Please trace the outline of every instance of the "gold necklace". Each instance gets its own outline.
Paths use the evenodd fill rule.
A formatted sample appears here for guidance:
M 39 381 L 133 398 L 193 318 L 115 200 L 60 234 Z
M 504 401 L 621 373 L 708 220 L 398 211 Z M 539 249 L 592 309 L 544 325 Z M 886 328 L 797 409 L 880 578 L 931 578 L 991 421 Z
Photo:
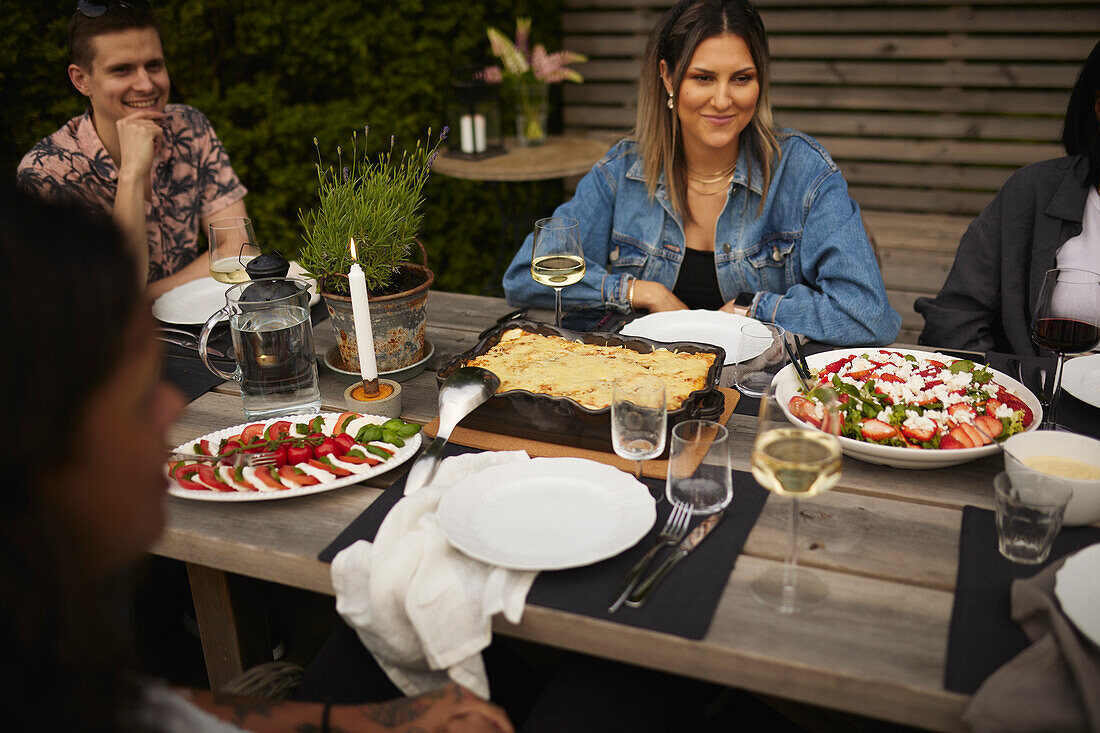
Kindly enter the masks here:
M 736 168 L 736 164 L 725 170 L 713 175 L 705 175 L 686 167 L 689 180 L 706 185 L 722 182 L 729 182 L 732 178 Z
M 728 191 L 729 184 L 732 179 L 732 175 L 724 180 L 714 182 L 720 184 L 717 189 L 709 190 L 704 186 L 696 185 L 696 179 L 689 178 L 688 187 L 694 193 L 704 196 L 711 196 L 720 194 Z

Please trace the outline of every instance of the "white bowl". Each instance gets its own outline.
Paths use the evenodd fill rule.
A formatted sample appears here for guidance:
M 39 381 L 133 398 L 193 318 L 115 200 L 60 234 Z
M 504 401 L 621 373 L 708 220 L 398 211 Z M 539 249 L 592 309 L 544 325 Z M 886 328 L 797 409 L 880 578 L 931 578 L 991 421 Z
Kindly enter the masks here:
M 1100 469 L 1100 440 L 1077 434 L 1060 431 L 1045 430 L 1022 433 L 1010 437 L 1004 442 L 1005 470 L 1009 473 L 1036 471 L 1024 465 L 1023 461 L 1036 456 L 1048 456 L 1070 458 Z M 1072 488 L 1073 494 L 1066 508 L 1063 524 L 1068 525 L 1085 525 L 1100 521 L 1100 479 L 1075 479 L 1057 477 Z
M 929 469 L 946 467 L 961 464 L 998 453 L 1003 445 L 995 442 L 981 447 L 953 449 L 912 449 L 876 444 L 843 437 L 839 437 L 843 454 L 871 463 L 909 469 Z M 788 364 L 773 379 L 776 395 L 788 420 L 798 427 L 805 429 L 817 429 L 791 415 L 788 408 L 790 398 L 798 392 L 799 386 L 793 365 Z M 1033 412 L 1033 421 L 1026 431 L 1036 431 L 1042 420 L 1043 412 L 1038 400 L 1022 383 L 989 367 L 996 382 L 1014 392 Z M 820 369 L 837 360 L 854 353 L 859 354 L 877 351 L 880 347 L 867 347 L 862 349 L 850 348 L 830 351 L 808 356 L 806 361 L 812 370 Z M 947 362 L 955 359 L 939 353 L 890 347 L 881 347 L 894 352 L 913 355 L 919 358 L 932 358 Z

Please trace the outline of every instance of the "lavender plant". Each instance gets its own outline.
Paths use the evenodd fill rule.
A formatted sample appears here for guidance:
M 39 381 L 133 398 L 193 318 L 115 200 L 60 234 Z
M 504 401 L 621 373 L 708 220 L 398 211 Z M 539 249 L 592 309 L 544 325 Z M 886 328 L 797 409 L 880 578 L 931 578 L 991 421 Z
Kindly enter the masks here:
M 350 251 L 350 242 L 354 237 L 359 262 L 371 291 L 383 290 L 392 282 L 401 262 L 405 261 L 422 223 L 423 189 L 441 144 L 447 137 L 448 130 L 446 126 L 433 144 L 430 127 L 425 141 L 418 140 L 414 149 L 402 151 L 399 159 L 395 159 L 395 138 L 391 135 L 389 149 L 371 161 L 367 151 L 369 128 L 365 128 L 361 154 L 357 132 L 352 135 L 352 152 L 346 163 L 338 146 L 336 166 L 325 166 L 316 137 L 313 144 L 317 150 L 318 204 L 307 211 L 298 210 L 304 241 L 296 259 L 310 277 L 316 278 L 325 292 L 349 295 L 346 275 L 354 261 Z

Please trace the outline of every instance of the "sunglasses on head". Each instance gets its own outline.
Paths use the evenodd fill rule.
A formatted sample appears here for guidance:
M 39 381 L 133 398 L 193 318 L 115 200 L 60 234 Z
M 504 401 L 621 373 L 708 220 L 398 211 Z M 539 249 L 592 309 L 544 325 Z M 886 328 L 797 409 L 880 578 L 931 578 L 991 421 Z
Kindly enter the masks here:
M 94 18 L 99 17 L 106 13 L 112 4 L 117 5 L 120 7 L 141 10 L 149 10 L 150 6 L 148 0 L 80 0 L 78 3 L 78 11 L 87 17 Z

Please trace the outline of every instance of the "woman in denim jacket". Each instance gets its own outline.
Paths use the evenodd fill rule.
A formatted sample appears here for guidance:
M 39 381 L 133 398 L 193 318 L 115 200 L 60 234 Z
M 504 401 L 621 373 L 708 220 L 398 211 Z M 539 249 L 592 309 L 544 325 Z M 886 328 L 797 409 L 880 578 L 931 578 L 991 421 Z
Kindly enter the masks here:
M 746 0 L 685 0 L 674 7 L 650 37 L 643 63 L 636 138 L 622 140 L 581 181 L 573 198 L 554 213 L 579 220 L 587 270 L 583 281 L 563 290 L 563 300 L 577 306 L 593 306 L 623 312 L 705 308 L 746 314 L 824 343 L 843 345 L 889 344 L 898 334 L 901 318 L 888 303 L 881 276 L 854 201 L 836 164 L 815 140 L 796 131 L 774 129 L 768 97 L 768 49 L 761 18 Z M 533 235 L 529 235 L 505 274 L 503 283 L 509 303 L 552 308 L 553 290 L 534 282 L 530 275 Z

